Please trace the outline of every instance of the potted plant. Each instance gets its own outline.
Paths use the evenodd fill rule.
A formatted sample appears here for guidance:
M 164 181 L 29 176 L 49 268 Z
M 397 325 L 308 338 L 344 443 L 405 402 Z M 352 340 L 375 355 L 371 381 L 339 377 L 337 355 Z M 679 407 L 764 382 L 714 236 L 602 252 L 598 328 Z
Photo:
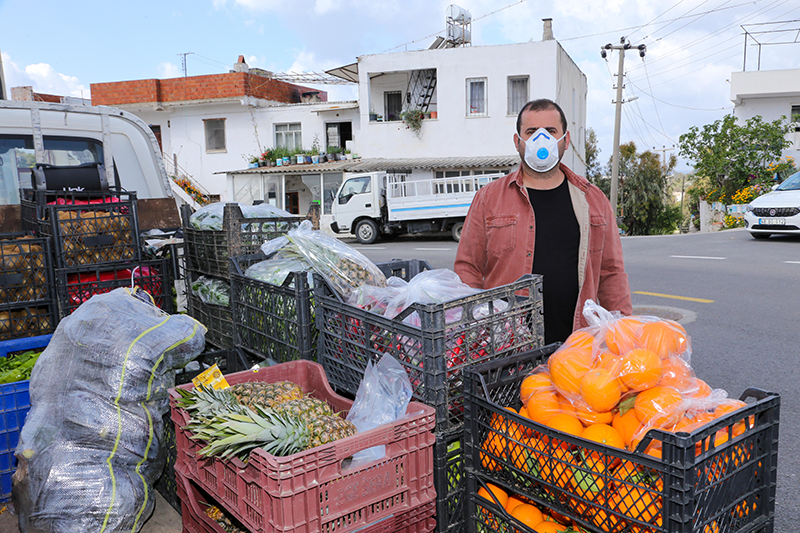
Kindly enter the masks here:
M 259 165 L 259 157 L 254 155 L 246 156 L 243 155 L 248 165 L 248 168 L 257 168 Z
M 408 129 L 412 130 L 412 131 L 419 139 L 421 130 L 421 122 L 423 118 L 423 114 L 421 110 L 417 108 L 412 108 L 402 113 L 402 119 Z
M 369 121 L 372 122 L 377 121 L 378 116 L 374 108 L 375 107 L 370 106 L 369 117 Z
M 378 114 L 376 118 L 377 123 L 378 122 L 382 122 L 383 120 L 383 116 L 379 114 Z

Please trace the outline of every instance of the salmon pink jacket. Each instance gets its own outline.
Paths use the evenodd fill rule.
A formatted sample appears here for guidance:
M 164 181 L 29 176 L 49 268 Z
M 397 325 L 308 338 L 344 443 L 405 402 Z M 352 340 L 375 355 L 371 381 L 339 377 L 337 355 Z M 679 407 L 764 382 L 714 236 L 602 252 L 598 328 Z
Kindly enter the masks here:
M 511 283 L 532 271 L 535 240 L 535 221 L 533 209 L 522 181 L 522 173 L 519 169 L 477 191 L 467 215 L 453 268 L 463 282 L 475 288 L 487 289 Z M 582 312 L 585 301 L 590 298 L 609 311 L 617 310 L 626 316 L 632 313 L 632 304 L 627 275 L 624 269 L 622 249 L 618 228 L 609 201 L 600 189 L 572 171 L 562 163 L 560 167 L 567 179 L 574 211 L 580 227 L 579 260 L 579 295 L 573 318 L 573 330 L 588 326 Z

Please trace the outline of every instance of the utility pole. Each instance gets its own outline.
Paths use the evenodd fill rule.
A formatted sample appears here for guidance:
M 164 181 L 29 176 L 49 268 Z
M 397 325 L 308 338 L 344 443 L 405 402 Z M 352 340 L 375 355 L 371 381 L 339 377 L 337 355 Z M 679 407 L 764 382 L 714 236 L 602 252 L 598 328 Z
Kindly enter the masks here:
M 615 121 L 614 142 L 612 158 L 611 199 L 612 208 L 616 217 L 619 208 L 617 204 L 618 192 L 619 166 L 619 144 L 620 140 L 622 95 L 623 84 L 624 62 L 625 51 L 631 49 L 632 45 L 622 36 L 618 45 L 607 44 L 601 47 L 601 57 L 607 59 L 607 50 L 618 50 L 619 54 L 619 59 L 616 86 L 616 99 Z M 646 52 L 646 47 L 643 43 L 637 47 L 640 57 L 644 57 Z
M 2 53 L 0 51 L 0 100 L 4 100 L 7 99 L 6 93 L 6 89 L 4 73 L 2 57 Z
M 662 149 L 658 149 L 654 147 L 653 146 L 653 151 L 656 152 L 662 152 L 662 164 L 664 168 L 666 168 L 666 164 L 665 159 L 666 151 L 671 151 L 675 149 L 675 148 L 674 144 L 671 148 L 667 148 L 663 145 L 662 144 Z
M 184 77 L 188 76 L 187 68 L 187 64 L 186 57 L 193 54 L 193 52 L 187 52 L 189 53 L 184 53 L 178 54 L 176 55 L 182 56 L 182 69 L 184 73 Z

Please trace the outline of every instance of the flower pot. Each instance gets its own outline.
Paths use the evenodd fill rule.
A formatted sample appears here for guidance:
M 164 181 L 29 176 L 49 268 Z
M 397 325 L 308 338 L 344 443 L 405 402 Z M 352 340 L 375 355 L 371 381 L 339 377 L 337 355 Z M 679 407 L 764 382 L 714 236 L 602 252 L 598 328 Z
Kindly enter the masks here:
M 319 163 L 319 155 L 312 155 L 311 158 L 312 163 L 315 164 Z
M 256 168 L 260 166 L 260 162 L 256 162 L 254 163 L 250 162 L 249 164 L 248 162 L 248 168 Z
M 437 119 L 438 117 L 438 112 L 436 111 L 431 111 L 430 114 L 430 118 L 433 119 Z
M 283 160 L 284 159 L 280 158 L 276 160 L 276 165 L 279 166 L 283 166 Z
M 377 119 L 377 114 L 370 114 L 369 117 L 369 121 L 376 121 Z

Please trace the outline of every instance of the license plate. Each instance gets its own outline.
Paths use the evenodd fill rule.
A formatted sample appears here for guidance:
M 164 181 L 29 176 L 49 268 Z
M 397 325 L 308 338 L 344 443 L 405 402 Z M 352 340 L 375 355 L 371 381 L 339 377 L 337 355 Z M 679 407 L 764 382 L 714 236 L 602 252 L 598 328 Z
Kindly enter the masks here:
M 784 225 L 785 223 L 785 219 L 781 218 L 760 218 L 759 220 L 759 224 L 762 225 Z

